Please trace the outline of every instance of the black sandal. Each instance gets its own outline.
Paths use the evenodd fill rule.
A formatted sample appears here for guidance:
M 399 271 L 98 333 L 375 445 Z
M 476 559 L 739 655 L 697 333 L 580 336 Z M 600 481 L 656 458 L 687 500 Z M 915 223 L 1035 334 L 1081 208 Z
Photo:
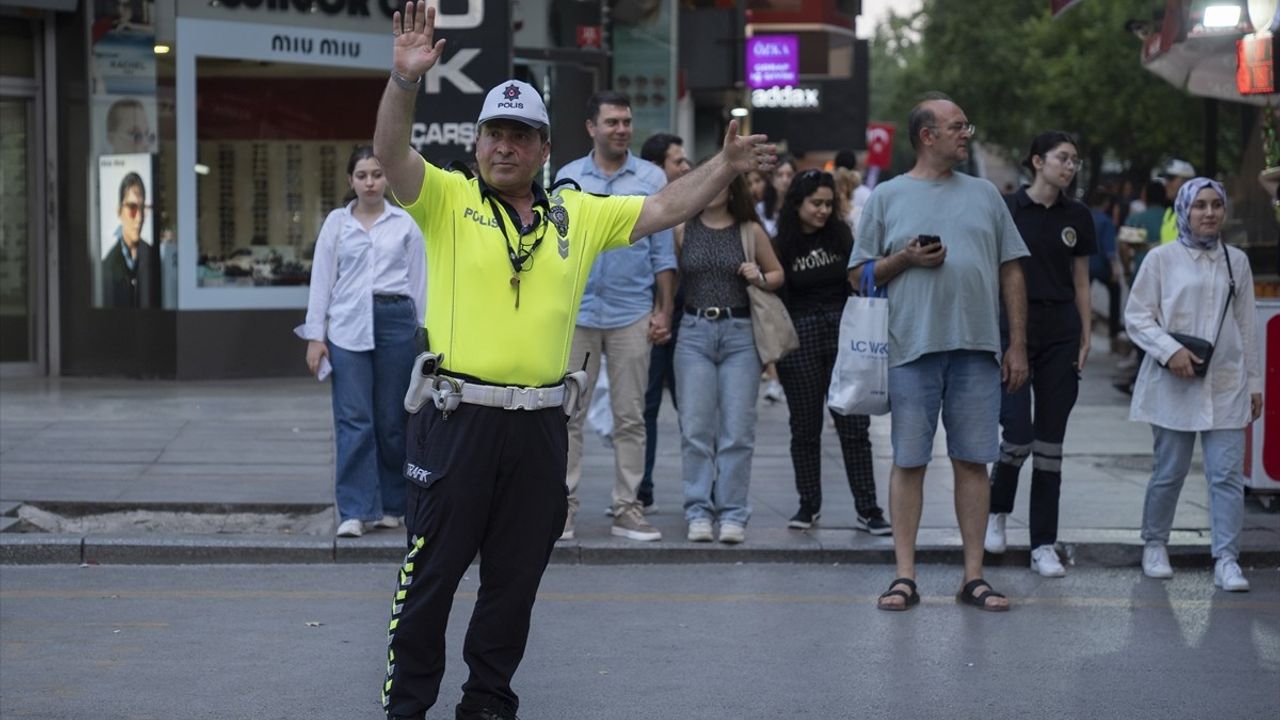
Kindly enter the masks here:
M 906 578 L 897 578 L 891 584 L 889 590 L 879 596 L 876 607 L 881 610 L 898 612 L 907 610 L 920 602 L 920 596 L 917 591 L 916 583 L 912 579 Z M 889 597 L 903 597 L 905 602 L 902 606 L 886 605 L 880 602 Z M 894 588 L 899 585 L 906 585 L 910 590 L 910 594 Z
M 968 582 L 956 596 L 957 602 L 971 605 L 988 612 L 1004 612 L 1009 609 L 1009 605 L 997 606 L 988 606 L 986 602 L 987 598 L 1006 598 L 1006 596 L 994 591 L 989 583 L 981 578 Z M 975 595 L 976 591 L 984 587 L 988 590 Z

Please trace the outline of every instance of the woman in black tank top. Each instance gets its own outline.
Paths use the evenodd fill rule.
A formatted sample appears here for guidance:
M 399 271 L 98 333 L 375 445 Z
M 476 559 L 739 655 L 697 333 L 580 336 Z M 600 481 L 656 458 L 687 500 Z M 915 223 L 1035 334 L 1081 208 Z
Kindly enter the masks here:
M 756 220 L 745 179 L 739 177 L 700 214 L 686 223 L 683 239 L 677 245 L 685 304 L 673 360 L 679 395 L 685 515 L 689 525 L 688 540 L 698 542 L 711 542 L 714 521 L 720 522 L 719 541 L 726 543 L 742 543 L 751 510 L 747 500 L 756 420 L 756 404 L 761 366 L 754 342 L 746 283 L 773 290 L 782 285 L 783 273 L 765 233 Z M 758 263 L 745 262 L 743 234 L 753 243 Z

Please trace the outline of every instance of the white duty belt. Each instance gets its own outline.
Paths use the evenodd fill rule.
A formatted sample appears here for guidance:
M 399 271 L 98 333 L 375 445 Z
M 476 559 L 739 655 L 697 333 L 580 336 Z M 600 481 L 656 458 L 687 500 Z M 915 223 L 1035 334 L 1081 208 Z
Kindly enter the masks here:
M 429 398 L 446 417 L 462 403 L 512 410 L 534 411 L 555 407 L 563 407 L 567 416 L 573 417 L 580 411 L 587 379 L 585 371 L 579 371 L 566 375 L 562 384 L 551 387 L 539 387 L 499 386 L 470 382 L 457 378 L 436 373 L 443 357 L 429 352 L 424 352 L 417 357 L 412 370 L 410 384 L 404 400 L 404 407 L 411 415 L 419 412 Z

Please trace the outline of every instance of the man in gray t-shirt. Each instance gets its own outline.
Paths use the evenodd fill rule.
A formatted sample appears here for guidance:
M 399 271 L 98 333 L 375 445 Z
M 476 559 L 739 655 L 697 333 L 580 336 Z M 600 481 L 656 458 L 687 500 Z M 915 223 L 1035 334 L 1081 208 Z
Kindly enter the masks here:
M 925 468 L 930 460 L 940 410 L 947 433 L 948 454 L 953 464 L 958 524 L 964 546 L 965 584 L 958 598 L 983 610 L 1007 610 L 1009 602 L 982 579 L 983 537 L 990 504 L 986 464 L 997 460 L 1001 381 L 1011 392 L 1026 381 L 1025 319 L 1026 305 L 1024 282 L 1018 258 L 1029 254 L 1003 200 L 992 183 L 952 171 L 968 157 L 968 142 L 974 130 L 961 108 L 944 96 L 933 93 L 912 110 L 907 124 L 918 161 L 910 172 L 876 187 L 862 212 L 849 265 L 851 282 L 858 287 L 862 266 L 873 260 L 876 286 L 887 287 L 889 312 L 889 387 L 893 456 L 890 497 L 898 577 L 877 603 L 882 610 L 905 610 L 920 599 L 915 586 L 915 544 L 921 514 Z M 1009 326 L 1010 345 L 1001 362 L 999 320 L 1002 295 Z

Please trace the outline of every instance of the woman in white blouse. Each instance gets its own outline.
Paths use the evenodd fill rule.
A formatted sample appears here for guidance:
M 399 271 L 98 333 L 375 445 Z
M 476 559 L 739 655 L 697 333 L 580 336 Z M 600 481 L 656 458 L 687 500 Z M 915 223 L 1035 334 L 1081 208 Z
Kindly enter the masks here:
M 1155 467 L 1146 493 L 1142 526 L 1144 574 L 1153 578 L 1173 576 L 1166 548 L 1180 490 L 1189 470 L 1196 434 L 1200 434 L 1210 502 L 1212 555 L 1215 559 L 1214 585 L 1230 591 L 1247 591 L 1250 587 L 1237 562 L 1243 517 L 1243 464 L 1246 426 L 1261 415 L 1262 379 L 1257 344 L 1253 280 L 1248 259 L 1242 251 L 1226 246 L 1219 237 L 1226 214 L 1226 194 L 1221 184 L 1206 178 L 1193 178 L 1180 188 L 1174 206 L 1179 239 L 1149 252 L 1134 282 L 1125 313 L 1127 333 L 1146 353 L 1133 393 L 1130 419 L 1153 425 Z M 1196 354 L 1186 346 L 1195 340 L 1178 341 L 1171 332 L 1211 342 L 1213 351 Z
M 417 340 L 425 312 L 425 250 L 421 230 L 404 211 L 385 201 L 386 181 L 380 164 L 368 145 L 355 149 L 348 162 L 351 198 L 346 206 L 333 210 L 323 224 L 315 246 L 306 322 L 294 331 L 308 342 L 306 357 L 308 369 L 321 380 L 332 369 L 332 399 L 335 423 L 337 536 L 360 537 L 368 523 L 377 528 L 398 528 L 404 516 L 405 413 L 403 405 L 411 368 L 421 343 Z

